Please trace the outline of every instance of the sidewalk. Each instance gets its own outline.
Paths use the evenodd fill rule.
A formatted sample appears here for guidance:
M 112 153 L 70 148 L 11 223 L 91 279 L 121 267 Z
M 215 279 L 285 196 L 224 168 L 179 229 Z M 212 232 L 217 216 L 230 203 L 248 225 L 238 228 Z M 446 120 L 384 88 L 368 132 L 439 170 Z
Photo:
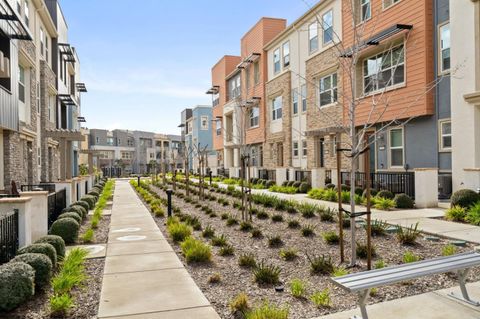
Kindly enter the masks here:
M 114 196 L 110 229 L 98 316 L 98 318 L 120 319 L 165 319 L 184 318 L 215 319 L 220 318 L 188 273 L 159 229 L 147 209 L 136 195 L 127 180 L 117 180 Z

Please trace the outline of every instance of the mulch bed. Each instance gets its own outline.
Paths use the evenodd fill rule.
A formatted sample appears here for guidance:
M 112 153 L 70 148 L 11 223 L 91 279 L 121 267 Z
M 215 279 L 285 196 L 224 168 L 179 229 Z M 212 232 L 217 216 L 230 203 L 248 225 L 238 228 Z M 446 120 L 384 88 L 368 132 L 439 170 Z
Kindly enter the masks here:
M 89 245 L 94 244 L 103 244 L 107 243 L 108 239 L 109 228 L 111 216 L 103 215 L 96 229 L 94 229 L 94 239 L 93 243 L 84 243 Z M 77 244 L 83 244 L 83 243 L 80 237 L 90 228 L 92 216 L 87 216 L 87 219 L 83 223 L 80 228 L 79 235 L 77 242 Z
M 215 230 L 216 235 L 225 234 L 235 249 L 235 256 L 223 257 L 218 255 L 219 247 L 213 247 L 213 262 L 208 265 L 187 265 L 179 247 L 168 239 L 186 266 L 188 271 L 222 318 L 232 318 L 228 303 L 239 293 L 246 292 L 252 304 L 259 304 L 266 300 L 279 305 L 287 305 L 290 310 L 290 318 L 309 318 L 350 309 L 357 307 L 357 298 L 332 284 L 327 276 L 311 274 L 307 254 L 311 256 L 324 254 L 332 257 L 335 265 L 340 265 L 339 246 L 326 244 L 321 234 L 328 231 L 337 231 L 336 223 L 322 222 L 318 216 L 307 219 L 298 214 L 291 214 L 270 209 L 265 209 L 270 215 L 281 214 L 284 218 L 284 222 L 274 222 L 270 219 L 260 220 L 254 216 L 253 221 L 254 226 L 261 229 L 264 235 L 263 239 L 252 239 L 250 233 L 240 231 L 238 225 L 231 227 L 226 226 L 225 220 L 221 220 L 220 215 L 225 212 L 235 215 L 240 219 L 241 212 L 229 206 L 225 207 L 215 201 L 205 201 L 200 203 L 213 209 L 218 216 L 213 218 L 207 215 L 193 204 L 186 203 L 183 199 L 173 196 L 173 202 L 181 211 L 197 217 L 201 220 L 203 228 L 210 224 Z M 399 243 L 394 234 L 372 238 L 377 254 L 376 260 L 381 259 L 389 266 L 401 264 L 404 252 L 410 251 L 424 259 L 440 256 L 447 241 L 431 242 L 420 238 L 415 246 L 405 246 Z M 367 299 L 370 304 L 409 296 L 454 286 L 458 284 L 454 274 L 440 274 L 390 286 L 379 288 L 375 295 Z M 262 260 L 280 267 L 281 271 L 280 280 L 285 284 L 285 292 L 275 292 L 274 287 L 260 287 L 254 282 L 251 270 L 242 268 L 238 264 L 238 257 L 244 253 L 253 253 L 256 257 L 257 262 Z M 314 291 L 320 291 L 329 288 L 332 304 L 330 308 L 317 308 L 308 298 Z M 307 282 L 307 298 L 300 299 L 291 296 L 288 285 L 293 278 L 299 278 Z M 303 237 L 298 229 L 289 229 L 286 222 L 290 219 L 297 219 L 301 225 L 310 224 L 315 226 L 315 237 Z M 298 257 L 292 261 L 285 261 L 279 257 L 280 248 L 295 248 L 298 252 Z M 279 248 L 268 248 L 268 236 L 280 235 L 284 244 Z M 349 261 L 350 251 L 350 230 L 345 228 L 345 256 Z M 479 280 L 480 269 L 474 267 L 469 276 L 469 281 Z M 357 242 L 366 243 L 365 231 L 357 227 Z M 221 283 L 213 284 L 208 283 L 209 277 L 216 273 L 221 274 Z M 366 260 L 358 259 L 359 266 L 350 271 L 366 271 Z M 166 234 L 165 218 L 154 218 L 161 230 Z M 226 195 L 206 192 L 227 199 L 231 202 L 239 200 Z M 469 245 L 463 248 L 458 248 L 458 253 L 471 250 L 473 246 Z M 163 197 L 167 196 L 160 188 L 151 187 Z M 208 240 L 201 237 L 201 231 L 195 231 L 194 236 L 208 242 Z M 191 194 L 190 198 L 199 199 Z M 178 189 L 176 193 L 184 191 Z

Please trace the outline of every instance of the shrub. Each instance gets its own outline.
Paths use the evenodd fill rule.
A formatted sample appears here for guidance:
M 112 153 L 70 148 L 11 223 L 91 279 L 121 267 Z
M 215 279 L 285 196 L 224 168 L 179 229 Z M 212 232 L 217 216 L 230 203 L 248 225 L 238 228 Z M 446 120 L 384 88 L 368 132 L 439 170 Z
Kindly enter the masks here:
M 232 245 L 228 244 L 222 246 L 219 251 L 219 255 L 222 256 L 230 256 L 234 255 L 234 247 Z
M 309 190 L 307 194 L 308 194 L 308 197 L 319 200 L 323 199 L 323 195 L 324 191 L 323 190 L 318 188 L 314 188 L 314 189 Z
M 257 263 L 256 262 L 255 255 L 252 253 L 244 253 L 246 254 L 241 254 L 238 261 L 239 266 L 247 268 L 253 268 L 255 267 Z
M 356 245 L 356 253 L 358 257 L 364 259 L 368 257 L 368 249 L 366 244 L 364 244 L 357 242 Z M 372 257 L 376 256 L 376 252 L 375 248 L 372 243 L 370 249 L 371 255 Z
M 255 308 L 249 312 L 246 313 L 245 319 L 267 319 L 265 318 L 272 319 L 287 319 L 289 314 L 289 309 L 287 308 L 283 308 L 272 305 L 267 302 L 265 302 L 262 306 Z
M 378 193 L 378 190 L 373 188 L 372 189 L 371 187 L 370 192 L 371 197 L 375 197 Z M 365 190 L 367 189 L 363 190 L 362 195 L 361 193 L 362 198 L 366 198 L 367 194 L 367 190 Z
M 73 205 L 70 206 L 80 206 L 82 207 L 88 212 L 90 206 L 89 205 L 86 201 L 84 201 L 80 200 L 82 201 L 77 201 L 71 204 Z
M 287 186 L 289 187 L 293 187 L 293 186 L 295 182 L 296 181 L 288 181 Z
M 391 191 L 387 190 L 380 190 L 376 195 L 376 197 L 389 199 L 393 200 L 395 196 Z
M 85 208 L 79 205 L 73 205 L 66 208 L 62 211 L 62 213 L 73 212 L 77 214 L 80 218 L 81 220 L 87 216 L 88 211 L 84 209 Z
M 29 264 L 22 262 L 10 262 L 0 266 L 0 311 L 9 311 L 17 307 L 26 301 L 32 296 L 34 295 L 34 288 L 35 270 Z
M 371 235 L 374 236 L 381 236 L 386 234 L 386 230 L 389 226 L 385 221 L 377 220 L 373 220 L 371 223 Z M 367 229 L 367 225 L 364 225 L 364 228 Z
M 299 228 L 300 226 L 300 225 L 299 221 L 295 219 L 290 219 L 292 220 L 289 220 L 287 224 L 288 224 L 288 228 L 293 228 L 291 229 Z
M 213 246 L 223 247 L 223 246 L 227 245 L 228 241 L 226 236 L 222 234 L 223 235 L 213 237 L 211 240 Z
M 324 233 L 323 232 L 322 236 L 326 243 L 331 245 L 334 244 L 338 244 L 340 239 L 339 235 L 335 232 L 333 231 L 329 231 Z
M 232 313 L 239 313 L 243 316 L 250 308 L 248 304 L 248 296 L 244 293 L 242 292 L 237 295 L 231 302 L 230 300 L 229 306 Z
M 275 284 L 279 283 L 279 276 L 281 271 L 279 267 L 271 264 L 266 264 L 263 260 L 258 264 L 257 264 L 253 270 L 254 277 L 255 281 L 259 284 Z
M 298 205 L 298 210 L 302 215 L 305 218 L 311 218 L 315 216 L 315 213 L 317 209 L 317 206 L 315 205 L 304 202 L 302 202 L 302 203 Z
M 286 261 L 291 261 L 297 258 L 297 250 L 293 248 L 289 248 L 287 249 L 281 249 L 279 253 L 280 257 Z
M 456 221 L 461 222 L 459 221 L 464 221 L 467 215 L 466 209 L 463 207 L 456 205 L 448 209 L 445 213 L 445 217 L 447 220 Z
M 328 288 L 327 288 L 322 291 L 317 291 L 313 294 L 310 296 L 310 300 L 318 307 L 330 307 L 331 303 L 330 293 L 329 292 Z
M 336 267 L 333 273 L 333 277 L 339 277 L 344 276 L 350 273 L 349 272 L 347 269 L 346 269 L 342 267 Z
M 270 187 L 269 186 L 269 191 L 274 192 L 288 194 L 296 194 L 298 189 L 296 187 L 290 186 L 282 186 L 274 185 Z
M 94 241 L 94 232 L 92 228 L 89 228 L 81 237 L 82 241 L 86 243 L 90 243 Z
M 397 226 L 397 237 L 399 241 L 403 244 L 408 245 L 414 245 L 416 242 L 417 237 L 419 236 L 420 232 L 417 228 L 418 228 L 418 223 L 416 223 L 414 227 L 414 224 L 407 228 L 402 228 L 404 227 Z
M 35 271 L 35 286 L 42 287 L 49 283 L 52 274 L 52 270 L 53 266 L 51 260 L 46 255 L 38 253 L 27 253 L 16 256 L 11 262 L 13 263 L 18 262 L 22 262 L 27 264 L 31 266 Z
M 267 188 L 271 188 L 270 187 L 275 185 L 275 182 L 271 180 L 269 180 L 265 183 L 265 187 Z
M 209 262 L 211 259 L 211 250 L 209 246 L 203 243 L 203 242 L 192 237 L 187 237 L 181 244 L 181 248 L 184 255 L 187 263 L 192 263 Z
M 448 244 L 442 248 L 442 256 L 450 256 L 456 254 L 457 250 L 456 246 L 452 245 L 453 244 Z
M 303 226 L 301 230 L 302 236 L 306 237 L 310 237 L 315 235 L 315 226 L 311 224 L 307 224 Z
M 226 221 L 226 225 L 229 226 L 231 226 L 238 225 L 239 221 L 234 217 L 230 215 L 227 219 Z
M 383 259 L 380 259 L 375 262 L 374 267 L 376 269 L 381 269 L 386 267 L 387 266 Z
M 211 284 L 216 284 L 221 282 L 221 275 L 219 273 L 215 273 L 208 278 L 208 283 Z
M 407 195 L 402 193 L 400 194 L 396 194 L 394 198 L 395 205 L 397 208 L 404 209 L 409 209 L 414 208 L 414 201 Z
M 377 196 L 375 200 L 375 204 L 374 207 L 381 210 L 390 210 L 395 207 L 395 203 L 394 200 L 387 198 Z
M 51 296 L 49 300 L 50 309 L 52 318 L 53 317 L 66 317 L 70 309 L 72 309 L 74 306 L 73 298 L 67 293 L 59 294 L 61 295 L 56 294 Z
M 94 196 L 90 195 L 86 195 L 80 199 L 82 200 L 80 201 L 84 201 L 88 203 L 89 207 L 89 209 L 94 209 L 95 205 L 96 199 Z
M 268 246 L 271 248 L 279 247 L 284 244 L 280 236 L 276 235 L 274 236 L 268 237 Z
M 480 202 L 478 202 L 472 206 L 468 209 L 468 212 L 465 218 L 465 220 L 471 224 L 476 225 L 480 225 Z
M 420 257 L 416 255 L 412 252 L 410 251 L 406 251 L 408 252 L 405 252 L 402 259 L 404 263 L 410 263 L 415 262 L 420 260 Z
M 262 231 L 258 228 L 254 228 L 253 230 L 252 228 L 251 234 L 252 238 L 262 238 L 263 236 L 263 235 Z
M 328 201 L 337 201 L 338 195 L 337 191 L 333 188 L 326 188 L 323 192 L 322 198 L 321 199 Z
M 294 279 L 292 279 L 290 283 L 290 291 L 293 297 L 299 298 L 303 298 L 305 294 L 306 290 L 306 282 L 300 279 L 296 278 Z
M 309 193 L 307 192 L 311 189 L 311 185 L 305 182 L 302 182 L 298 187 L 298 192 L 301 193 Z
M 58 216 L 57 220 L 64 218 L 72 218 L 74 219 L 80 224 L 82 220 L 81 215 L 80 217 L 77 213 L 71 212 L 67 212 Z
M 262 220 L 267 219 L 269 218 L 269 214 L 263 210 L 260 210 L 256 215 L 257 218 Z
M 334 221 L 336 212 L 335 209 L 333 209 L 329 207 L 322 207 L 324 208 L 320 209 L 320 217 L 321 221 L 329 222 L 333 222 Z
M 167 230 L 174 242 L 181 242 L 183 241 L 192 234 L 192 229 L 188 225 L 181 223 L 172 223 L 169 225 L 167 225 Z
M 283 216 L 279 214 L 274 214 L 271 218 L 273 222 L 283 222 Z
M 253 227 L 252 223 L 246 221 L 242 221 L 240 224 L 240 230 L 246 232 L 250 232 L 253 228 Z
M 65 243 L 62 237 L 54 235 L 47 235 L 38 239 L 35 243 L 47 243 L 52 245 L 55 249 L 57 254 L 57 258 L 62 260 L 65 255 Z
M 207 225 L 205 229 L 203 230 L 202 235 L 205 238 L 212 238 L 215 234 L 215 230 L 211 227 L 213 226 Z
M 66 244 L 71 244 L 76 241 L 78 237 L 78 233 L 80 226 L 75 219 L 71 218 L 64 218 L 54 222 L 51 227 L 49 233 L 53 235 L 57 235 L 61 237 Z
M 329 275 L 333 273 L 335 269 L 332 259 L 330 256 L 327 257 L 324 255 L 310 257 L 307 253 L 307 259 L 309 260 L 310 266 L 310 270 L 311 274 L 315 275 L 320 274 L 325 275 Z
M 227 213 L 222 213 L 221 215 L 221 219 L 224 220 L 228 219 L 229 216 L 231 216 Z
M 18 250 L 17 255 L 20 255 L 30 253 L 37 253 L 42 254 L 48 257 L 52 263 L 52 267 L 56 267 L 57 259 L 56 251 L 54 247 L 50 244 L 46 243 L 39 243 L 35 244 L 32 244 L 24 247 Z
M 468 189 L 463 189 L 456 191 L 451 197 L 451 206 L 460 206 L 466 208 L 468 208 L 473 205 L 480 200 L 480 195 L 476 192 L 472 190 Z

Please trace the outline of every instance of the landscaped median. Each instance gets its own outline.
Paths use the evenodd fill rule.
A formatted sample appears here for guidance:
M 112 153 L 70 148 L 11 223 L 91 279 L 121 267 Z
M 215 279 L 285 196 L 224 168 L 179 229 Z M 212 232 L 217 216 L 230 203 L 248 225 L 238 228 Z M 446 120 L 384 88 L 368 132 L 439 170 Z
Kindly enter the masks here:
M 349 218 L 344 221 L 345 256 L 350 256 L 350 226 L 357 228 L 357 244 L 356 251 L 359 258 L 359 266 L 348 270 L 346 264 L 340 264 L 339 243 L 338 212 L 325 206 L 283 199 L 270 194 L 252 194 L 252 208 L 248 212 L 246 220 L 241 219 L 242 193 L 232 185 L 225 189 L 213 183 L 212 187 L 206 186 L 205 196 L 201 197 L 198 183 L 189 182 L 190 195 L 186 197 L 185 182 L 181 179 L 176 179 L 177 190 L 172 193 L 173 217 L 166 219 L 162 216 L 155 218 L 156 223 L 165 234 L 197 284 L 222 318 L 276 318 L 311 318 L 356 307 L 357 297 L 339 289 L 329 280 L 329 276 L 340 276 L 350 272 L 365 271 L 367 251 L 364 224 L 350 225 Z M 373 249 L 373 267 L 379 268 L 471 250 L 473 246 L 459 247 L 452 245 L 446 240 L 437 238 L 430 242 L 416 224 L 408 228 L 394 227 L 375 219 L 372 223 Z M 371 290 L 371 301 L 376 302 L 403 297 L 456 285 L 456 279 L 446 274 L 442 274 L 409 282 Z M 172 184 L 152 183 L 147 180 L 138 185 L 136 181 L 131 183 L 150 206 L 160 204 L 163 210 L 166 203 L 166 191 Z M 474 268 L 469 278 L 478 278 L 480 271 Z

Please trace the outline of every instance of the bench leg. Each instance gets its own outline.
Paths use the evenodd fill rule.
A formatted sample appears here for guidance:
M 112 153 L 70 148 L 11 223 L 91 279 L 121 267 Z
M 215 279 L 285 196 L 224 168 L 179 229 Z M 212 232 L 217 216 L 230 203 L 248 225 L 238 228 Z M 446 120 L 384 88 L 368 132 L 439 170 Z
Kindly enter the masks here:
M 470 299 L 468 292 L 466 288 L 466 278 L 468 274 L 469 270 L 470 269 L 463 269 L 465 270 L 461 270 L 457 271 L 457 274 L 459 282 L 461 292 L 462 296 L 460 296 L 452 291 L 449 295 L 454 298 L 472 305 L 476 306 L 480 306 L 480 303 L 476 301 Z
M 356 315 L 350 319 L 368 319 L 368 316 L 366 308 L 366 301 L 369 295 L 370 288 L 366 290 L 360 291 L 358 294 L 359 300 L 358 298 L 358 302 L 361 312 L 361 317 L 356 316 Z

